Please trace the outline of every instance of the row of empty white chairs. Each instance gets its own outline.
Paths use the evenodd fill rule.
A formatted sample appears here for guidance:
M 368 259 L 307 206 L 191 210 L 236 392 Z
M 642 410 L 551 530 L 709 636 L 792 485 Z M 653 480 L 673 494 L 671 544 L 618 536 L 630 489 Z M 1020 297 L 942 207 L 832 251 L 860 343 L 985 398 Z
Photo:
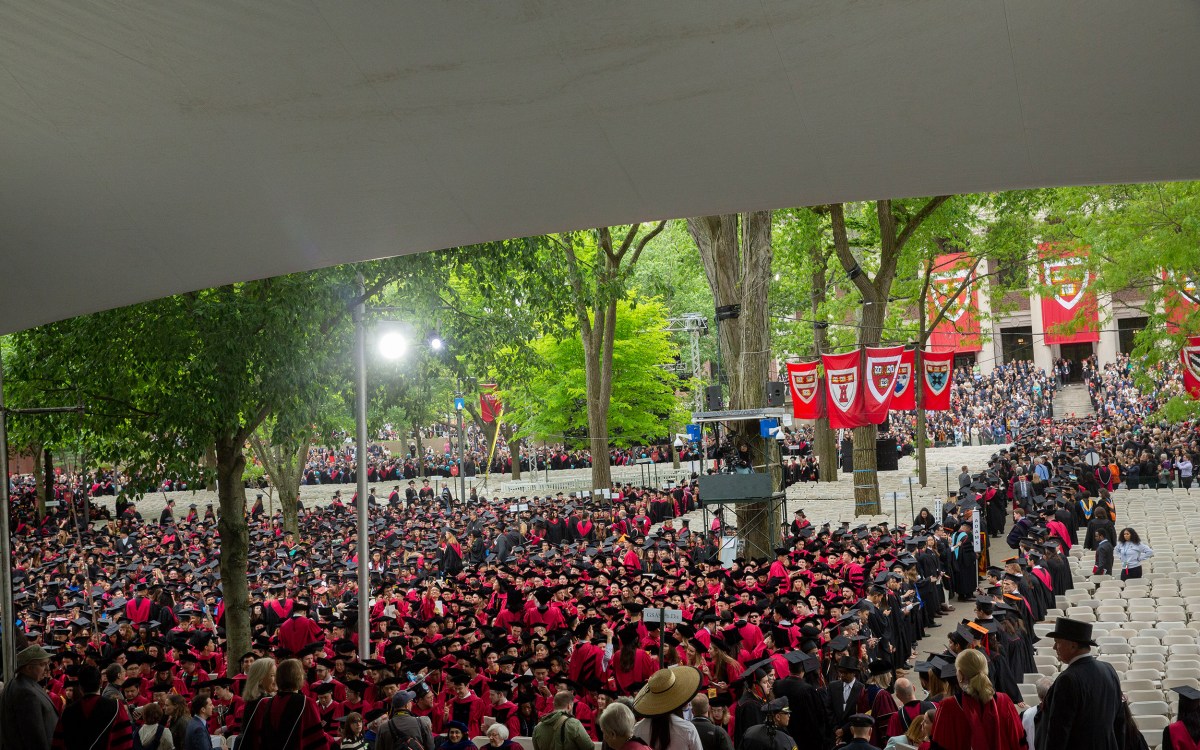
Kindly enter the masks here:
M 1067 555 L 1076 587 L 1057 599 L 1044 621 L 1035 625 L 1035 634 L 1043 640 L 1035 646 L 1036 672 L 1027 674 L 1019 687 L 1027 705 L 1037 704 L 1036 683 L 1042 676 L 1053 677 L 1063 668 L 1045 637 L 1057 617 L 1064 616 L 1091 623 L 1098 647 L 1093 650 L 1098 658 L 1114 666 L 1136 722 L 1151 749 L 1160 747 L 1163 729 L 1174 717 L 1179 697 L 1170 688 L 1188 685 L 1200 688 L 1200 553 L 1188 525 L 1194 515 L 1190 499 L 1182 494 L 1119 491 L 1114 497 L 1117 507 L 1116 529 L 1133 527 L 1156 554 L 1143 565 L 1143 577 L 1122 581 L 1116 576 L 1092 576 L 1093 552 L 1077 544 Z

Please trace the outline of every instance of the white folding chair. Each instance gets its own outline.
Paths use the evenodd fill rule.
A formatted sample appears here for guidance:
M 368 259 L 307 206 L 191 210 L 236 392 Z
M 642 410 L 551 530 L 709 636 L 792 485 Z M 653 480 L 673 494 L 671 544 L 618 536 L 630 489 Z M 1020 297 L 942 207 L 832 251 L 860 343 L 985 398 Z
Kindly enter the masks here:
M 1149 716 L 1155 716 L 1160 715 L 1165 717 L 1168 713 L 1168 706 L 1166 702 L 1161 699 L 1156 701 L 1141 701 L 1135 702 L 1131 701 L 1129 705 L 1131 713 L 1136 717 Z M 1139 727 L 1141 723 L 1139 719 Z

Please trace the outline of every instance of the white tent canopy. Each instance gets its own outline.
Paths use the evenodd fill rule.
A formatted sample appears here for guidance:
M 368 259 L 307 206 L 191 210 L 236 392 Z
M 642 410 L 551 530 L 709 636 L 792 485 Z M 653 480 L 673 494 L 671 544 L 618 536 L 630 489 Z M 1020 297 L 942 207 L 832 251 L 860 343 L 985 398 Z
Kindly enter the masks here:
M 61 0 L 12 0 L 0 5 L 0 150 L 0 332 L 191 289 L 352 261 L 558 230 L 654 218 L 856 199 L 1048 185 L 1200 178 L 1199 6 L 1189 0 L 909 0 L 905 2 L 672 0 L 591 2 L 369 2 L 362 0 L 174 0 L 165 3 Z

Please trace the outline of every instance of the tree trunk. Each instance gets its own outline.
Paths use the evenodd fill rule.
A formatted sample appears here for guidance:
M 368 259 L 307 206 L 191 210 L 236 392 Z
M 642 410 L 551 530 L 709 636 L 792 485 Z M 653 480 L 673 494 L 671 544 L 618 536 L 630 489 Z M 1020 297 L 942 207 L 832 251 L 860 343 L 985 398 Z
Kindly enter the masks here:
M 418 479 L 424 478 L 425 474 L 423 451 L 423 446 L 420 425 L 414 423 L 414 430 L 416 453 L 416 458 Z
M 816 422 L 814 432 L 814 448 L 818 461 L 818 478 L 820 482 L 837 482 L 839 474 L 837 434 L 829 425 L 828 417 L 821 417 Z
M 291 532 L 296 540 L 300 540 L 298 525 L 299 499 L 299 491 L 297 487 L 293 492 L 291 488 L 279 487 L 279 494 L 284 532 Z
M 812 312 L 814 323 L 814 340 L 815 352 L 817 356 L 828 353 L 828 325 L 820 321 L 820 315 L 827 296 L 827 255 L 819 243 L 814 242 L 809 248 L 810 262 L 813 270 L 812 287 Z M 837 433 L 830 427 L 828 417 L 821 416 L 817 419 L 814 428 L 814 444 L 813 449 L 818 461 L 819 482 L 836 482 L 839 474 L 839 467 L 837 459 Z
M 251 641 L 247 565 L 248 553 L 248 530 L 246 520 L 246 495 L 242 478 L 246 461 L 242 451 L 242 441 L 224 439 L 216 445 L 216 475 L 218 483 L 218 495 L 221 512 L 219 517 L 221 589 L 224 606 L 224 624 L 226 632 L 228 654 L 241 654 L 250 651 Z M 227 667 L 227 676 L 234 677 L 240 668 L 235 659 L 229 659 Z
M 770 361 L 768 296 L 773 252 L 771 241 L 771 211 L 701 217 L 687 220 L 689 231 L 697 244 L 716 306 L 740 305 L 738 316 L 717 322 L 721 379 L 727 383 L 730 409 L 749 409 L 765 407 L 765 387 Z M 747 558 L 771 558 L 778 535 L 778 520 L 774 501 L 736 504 L 738 534 L 744 540 Z M 776 487 L 782 486 L 775 441 L 761 438 L 756 422 L 737 422 L 729 435 L 730 443 L 747 445 L 756 471 L 770 471 Z
M 41 444 L 36 444 L 31 447 L 33 453 L 34 465 L 35 494 L 37 507 L 36 508 L 39 521 L 45 518 L 47 510 L 47 494 L 50 489 L 46 487 L 45 476 L 45 454 Z
M 300 483 L 303 473 L 304 464 L 308 454 L 308 441 L 301 441 L 301 445 L 287 457 L 289 465 L 284 467 L 276 485 L 279 492 L 284 532 L 290 531 L 299 540 L 298 516 L 300 491 Z M 281 455 L 284 449 L 280 446 Z
M 208 470 L 205 475 L 206 477 L 205 487 L 206 491 L 217 491 L 216 482 L 216 469 L 217 459 L 215 449 L 211 446 L 206 450 L 205 457 L 205 464 Z
M 520 445 L 519 441 L 514 441 L 513 437 L 516 431 L 513 426 L 506 424 L 501 426 L 501 435 L 505 440 L 509 450 L 512 460 L 511 479 L 515 481 L 520 480 L 522 476 L 522 471 L 520 463 Z M 532 472 L 536 474 L 536 466 Z
M 303 474 L 304 464 L 308 454 L 308 439 L 301 439 L 296 447 L 267 444 L 257 433 L 250 436 L 250 442 L 255 454 L 264 467 L 269 476 L 272 485 L 278 493 L 282 512 L 284 531 L 290 531 L 299 539 L 298 518 L 298 507 L 300 491 L 300 484 Z
M 609 408 L 609 400 L 608 395 L 611 391 L 611 356 L 609 360 L 608 375 L 608 389 L 604 387 L 604 368 L 594 344 L 584 338 L 588 431 L 589 447 L 592 459 L 591 480 L 594 489 L 606 489 L 612 486 L 607 419 Z

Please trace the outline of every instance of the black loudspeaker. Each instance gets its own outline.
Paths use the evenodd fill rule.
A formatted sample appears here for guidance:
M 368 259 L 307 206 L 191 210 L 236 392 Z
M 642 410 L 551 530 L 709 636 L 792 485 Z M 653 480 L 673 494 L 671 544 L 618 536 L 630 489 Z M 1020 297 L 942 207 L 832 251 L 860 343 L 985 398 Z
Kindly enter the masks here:
M 720 385 L 709 385 L 705 391 L 705 405 L 706 411 L 713 412 L 722 410 L 723 406 L 722 390 Z
M 844 439 L 841 444 L 840 453 L 840 462 L 842 471 L 846 473 L 853 473 L 853 441 L 850 439 Z
M 894 471 L 898 470 L 898 461 L 897 442 L 894 437 L 876 439 L 876 459 L 878 471 Z
M 766 401 L 768 407 L 779 407 L 784 405 L 786 392 L 784 382 L 768 381 L 766 385 Z

